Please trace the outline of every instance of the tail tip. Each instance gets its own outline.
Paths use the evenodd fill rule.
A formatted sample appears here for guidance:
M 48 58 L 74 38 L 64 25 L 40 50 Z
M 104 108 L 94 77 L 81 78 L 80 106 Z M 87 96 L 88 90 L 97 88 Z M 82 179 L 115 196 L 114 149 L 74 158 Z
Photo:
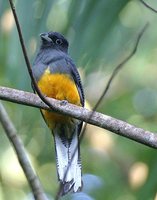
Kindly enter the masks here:
M 75 181 L 74 183 L 72 179 L 70 182 L 63 182 L 65 183 L 61 182 L 61 186 L 60 189 L 61 187 L 60 194 L 62 196 L 63 196 L 67 194 L 68 193 L 73 193 L 80 192 L 82 189 L 82 184 L 80 187 L 76 188 L 75 187 Z

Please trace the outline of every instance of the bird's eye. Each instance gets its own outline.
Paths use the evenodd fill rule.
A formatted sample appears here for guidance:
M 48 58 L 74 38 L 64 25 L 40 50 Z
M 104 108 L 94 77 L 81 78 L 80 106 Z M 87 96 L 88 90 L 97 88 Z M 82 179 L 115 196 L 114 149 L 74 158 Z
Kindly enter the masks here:
M 57 45 L 61 45 L 62 44 L 62 40 L 60 39 L 56 39 L 56 43 Z

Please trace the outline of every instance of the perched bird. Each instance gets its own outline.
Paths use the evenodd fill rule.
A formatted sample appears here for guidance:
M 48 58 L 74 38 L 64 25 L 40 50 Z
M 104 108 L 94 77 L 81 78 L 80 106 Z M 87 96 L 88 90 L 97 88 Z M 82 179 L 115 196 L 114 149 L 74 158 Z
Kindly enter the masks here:
M 32 69 L 35 80 L 36 79 L 38 87 L 45 96 L 53 98 L 74 104 L 80 106 L 84 107 L 84 95 L 83 88 L 81 82 L 80 76 L 75 65 L 72 60 L 68 54 L 68 42 L 62 34 L 55 32 L 47 32 L 40 34 L 41 40 L 41 45 L 34 62 Z M 82 122 L 71 117 L 61 115 L 53 112 L 47 111 L 42 109 L 41 112 L 44 119 L 46 123 L 52 132 L 54 138 L 56 158 L 58 178 L 62 186 L 62 196 L 70 191 L 75 192 L 80 191 L 82 187 L 81 172 L 80 152 L 79 141 L 79 135 L 81 131 L 82 126 Z

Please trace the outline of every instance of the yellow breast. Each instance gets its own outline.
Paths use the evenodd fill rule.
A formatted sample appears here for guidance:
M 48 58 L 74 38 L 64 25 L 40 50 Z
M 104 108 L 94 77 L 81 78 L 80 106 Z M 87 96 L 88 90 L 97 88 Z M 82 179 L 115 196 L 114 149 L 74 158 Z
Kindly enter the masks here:
M 70 103 L 81 106 L 80 99 L 80 97 L 76 86 L 74 81 L 72 80 L 68 74 L 61 74 L 59 73 L 51 74 L 49 68 L 48 68 L 42 76 L 38 82 L 38 86 L 42 92 L 44 94 L 49 97 L 54 98 L 60 100 L 66 100 Z M 47 123 L 50 128 L 53 128 L 56 122 L 61 122 L 63 123 L 70 119 L 68 117 L 53 113 L 48 111 L 42 110 L 42 112 Z

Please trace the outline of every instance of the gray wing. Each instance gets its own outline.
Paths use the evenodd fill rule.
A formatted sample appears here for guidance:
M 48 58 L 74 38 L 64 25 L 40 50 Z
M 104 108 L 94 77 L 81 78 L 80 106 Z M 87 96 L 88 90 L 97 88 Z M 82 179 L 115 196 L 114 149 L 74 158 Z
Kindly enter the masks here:
M 85 99 L 84 94 L 83 87 L 82 85 L 80 76 L 76 67 L 72 60 L 69 58 L 65 61 L 67 61 L 67 64 L 71 71 L 72 76 L 74 81 L 75 81 L 76 86 L 77 86 L 81 101 L 82 106 L 84 107 L 84 103 Z

